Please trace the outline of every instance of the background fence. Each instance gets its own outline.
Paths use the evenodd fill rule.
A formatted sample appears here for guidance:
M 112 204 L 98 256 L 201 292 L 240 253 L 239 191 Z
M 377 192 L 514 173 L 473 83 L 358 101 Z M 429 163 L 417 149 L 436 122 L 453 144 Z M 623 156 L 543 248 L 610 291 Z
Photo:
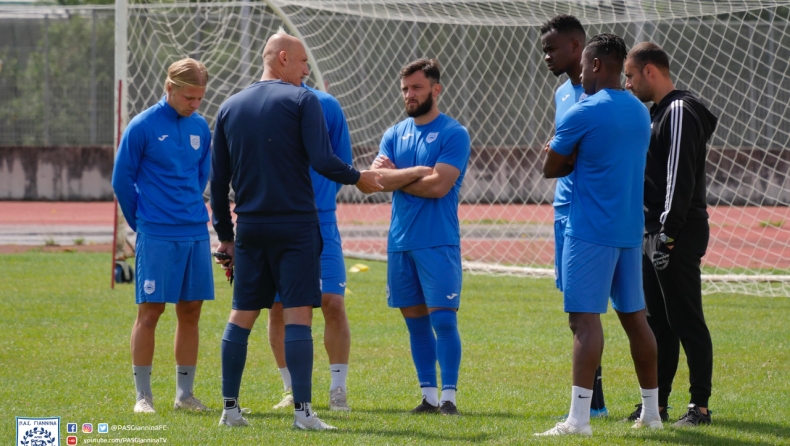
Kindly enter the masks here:
M 501 0 L 480 1 L 462 0 L 277 0 L 185 3 L 152 1 L 130 3 L 126 16 L 128 46 L 118 54 L 127 55 L 126 96 L 132 117 L 161 98 L 167 65 L 182 57 L 192 56 L 206 63 L 212 76 L 201 111 L 212 126 L 221 101 L 261 77 L 260 54 L 267 37 L 281 25 L 300 34 L 312 52 L 313 75 L 308 82 L 326 87 L 341 103 L 350 123 L 356 167 L 366 167 L 375 154 L 383 131 L 404 117 L 396 75 L 401 65 L 419 56 L 436 56 L 443 63 L 441 109 L 467 127 L 473 140 L 472 160 L 460 195 L 464 259 L 503 268 L 537 267 L 547 274 L 553 252 L 551 206 L 525 206 L 552 202 L 554 182 L 541 177 L 541 147 L 554 131 L 553 91 L 561 81 L 545 70 L 538 27 L 555 14 L 567 12 L 580 18 L 590 36 L 606 31 L 622 35 L 628 46 L 650 39 L 667 49 L 677 87 L 697 92 L 720 119 L 708 156 L 707 177 L 713 229 L 706 270 L 717 275 L 765 282 L 764 273 L 788 283 L 790 180 L 790 113 L 786 113 L 790 97 L 790 1 L 743 0 L 739 1 Z M 43 187 L 27 187 L 18 194 L 44 190 L 70 197 L 77 188 L 63 178 L 80 175 L 77 170 L 50 167 L 55 157 L 38 157 L 36 166 L 19 151 L 35 146 L 113 146 L 114 10 L 106 8 L 0 8 L 0 146 L 15 147 L 0 153 L 0 180 L 10 178 L 18 165 L 36 174 Z M 347 252 L 382 255 L 388 220 L 379 214 L 388 194 L 364 196 L 353 188 L 343 188 L 339 198 L 350 211 L 341 230 Z M 790 294 L 790 285 L 769 286 L 768 294 Z

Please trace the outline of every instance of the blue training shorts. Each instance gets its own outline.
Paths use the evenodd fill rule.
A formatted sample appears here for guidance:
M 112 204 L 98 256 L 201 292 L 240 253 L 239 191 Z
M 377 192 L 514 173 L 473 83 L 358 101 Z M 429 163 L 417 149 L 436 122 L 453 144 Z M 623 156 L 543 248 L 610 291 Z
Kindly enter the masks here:
M 453 308 L 458 309 L 460 305 L 462 281 L 460 246 L 440 246 L 416 250 L 388 253 L 387 286 L 387 297 L 389 308 L 402 308 L 425 304 L 430 308 Z
M 305 306 L 320 307 L 322 294 L 320 289 L 322 240 L 318 222 L 296 223 L 246 223 L 238 222 L 234 253 L 235 277 L 232 308 L 236 310 L 260 310 L 264 308 L 271 308 L 275 295 L 279 292 L 284 308 L 289 308 Z
M 617 311 L 623 313 L 631 313 L 645 309 L 644 293 L 642 283 L 641 248 L 618 248 L 600 245 L 565 236 L 562 263 L 562 282 L 564 286 L 564 312 L 593 313 L 607 313 L 608 300 L 611 295 L 612 307 Z
M 567 217 L 563 217 L 554 221 L 555 255 L 555 286 L 561 291 L 563 291 L 562 282 L 562 255 L 564 244 L 564 240 L 567 222 Z
M 320 284 L 322 293 L 345 296 L 346 280 L 346 275 L 345 264 L 342 249 L 342 242 L 339 231 L 336 223 L 320 223 L 320 229 L 323 241 L 323 249 L 321 255 L 321 280 Z M 276 294 L 274 302 L 281 302 L 279 294 Z
M 135 272 L 136 280 L 136 303 L 177 303 L 181 301 L 214 300 L 214 287 L 210 241 L 207 235 L 205 240 L 191 241 L 178 241 L 164 240 L 138 232 L 136 242 Z

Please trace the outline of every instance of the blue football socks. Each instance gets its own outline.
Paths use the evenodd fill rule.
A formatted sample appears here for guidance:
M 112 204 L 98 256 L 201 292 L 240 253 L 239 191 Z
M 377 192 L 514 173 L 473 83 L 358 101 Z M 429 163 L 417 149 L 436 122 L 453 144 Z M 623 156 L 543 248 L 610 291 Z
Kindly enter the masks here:
M 462 353 L 461 341 L 458 329 L 456 312 L 451 310 L 438 310 L 433 312 L 429 315 L 431 324 L 436 334 L 436 348 L 439 365 L 441 371 L 442 385 L 442 390 L 449 389 L 455 390 L 457 386 Z
M 295 403 L 311 403 L 312 381 L 313 355 L 314 351 L 311 327 L 306 325 L 288 324 L 285 327 L 285 353 L 286 365 L 291 375 L 292 383 L 293 397 Z
M 222 337 L 221 349 L 222 371 L 222 390 L 223 398 L 229 398 L 238 399 L 242 376 L 246 362 L 248 340 L 251 330 L 242 328 L 234 324 L 229 322 Z
M 404 318 L 410 335 L 410 343 L 413 361 L 415 365 L 420 386 L 423 387 L 437 387 L 437 383 L 436 364 L 437 360 L 436 353 L 436 339 L 431 324 L 430 316 L 426 315 L 418 318 Z

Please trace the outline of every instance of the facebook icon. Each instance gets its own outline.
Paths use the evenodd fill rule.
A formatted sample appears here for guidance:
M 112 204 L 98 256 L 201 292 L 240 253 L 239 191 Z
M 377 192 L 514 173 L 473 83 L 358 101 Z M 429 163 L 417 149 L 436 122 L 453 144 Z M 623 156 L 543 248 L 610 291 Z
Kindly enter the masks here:
M 67 433 L 77 433 L 77 423 L 68 423 L 67 426 Z

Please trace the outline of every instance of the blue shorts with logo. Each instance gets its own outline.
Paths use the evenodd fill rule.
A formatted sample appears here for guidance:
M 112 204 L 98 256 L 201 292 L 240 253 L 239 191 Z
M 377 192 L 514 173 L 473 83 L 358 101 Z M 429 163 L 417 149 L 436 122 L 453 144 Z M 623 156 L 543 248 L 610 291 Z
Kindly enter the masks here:
M 441 246 L 429 248 L 388 253 L 387 288 L 387 297 L 389 308 L 402 308 L 425 304 L 430 308 L 453 308 L 458 309 L 460 305 L 462 281 L 461 255 L 459 246 Z
M 561 291 L 563 291 L 562 282 L 562 255 L 564 244 L 564 240 L 567 221 L 567 217 L 563 217 L 554 221 L 555 255 L 555 286 Z
M 345 264 L 342 249 L 342 242 L 339 231 L 336 223 L 321 223 L 320 226 L 321 235 L 323 240 L 323 249 L 321 253 L 321 291 L 325 294 L 333 294 L 345 296 L 346 280 L 346 275 Z M 281 302 L 279 294 L 276 294 L 274 302 Z
M 214 300 L 213 266 L 210 242 L 207 234 L 205 240 L 176 241 L 160 239 L 156 237 L 138 233 L 136 241 L 135 273 L 136 279 L 136 303 L 177 303 L 181 301 Z
M 593 313 L 603 314 L 607 312 L 608 301 L 611 295 L 612 307 L 617 311 L 623 313 L 631 313 L 645 309 L 644 293 L 642 283 L 641 248 L 616 248 L 596 244 L 565 236 L 562 261 L 562 281 L 564 288 L 564 312 Z
M 246 223 L 238 222 L 234 253 L 235 277 L 232 308 L 236 310 L 259 310 L 272 307 L 275 295 L 279 293 L 284 308 L 307 306 L 321 307 L 321 287 L 320 289 L 322 239 L 318 222 L 296 223 Z

